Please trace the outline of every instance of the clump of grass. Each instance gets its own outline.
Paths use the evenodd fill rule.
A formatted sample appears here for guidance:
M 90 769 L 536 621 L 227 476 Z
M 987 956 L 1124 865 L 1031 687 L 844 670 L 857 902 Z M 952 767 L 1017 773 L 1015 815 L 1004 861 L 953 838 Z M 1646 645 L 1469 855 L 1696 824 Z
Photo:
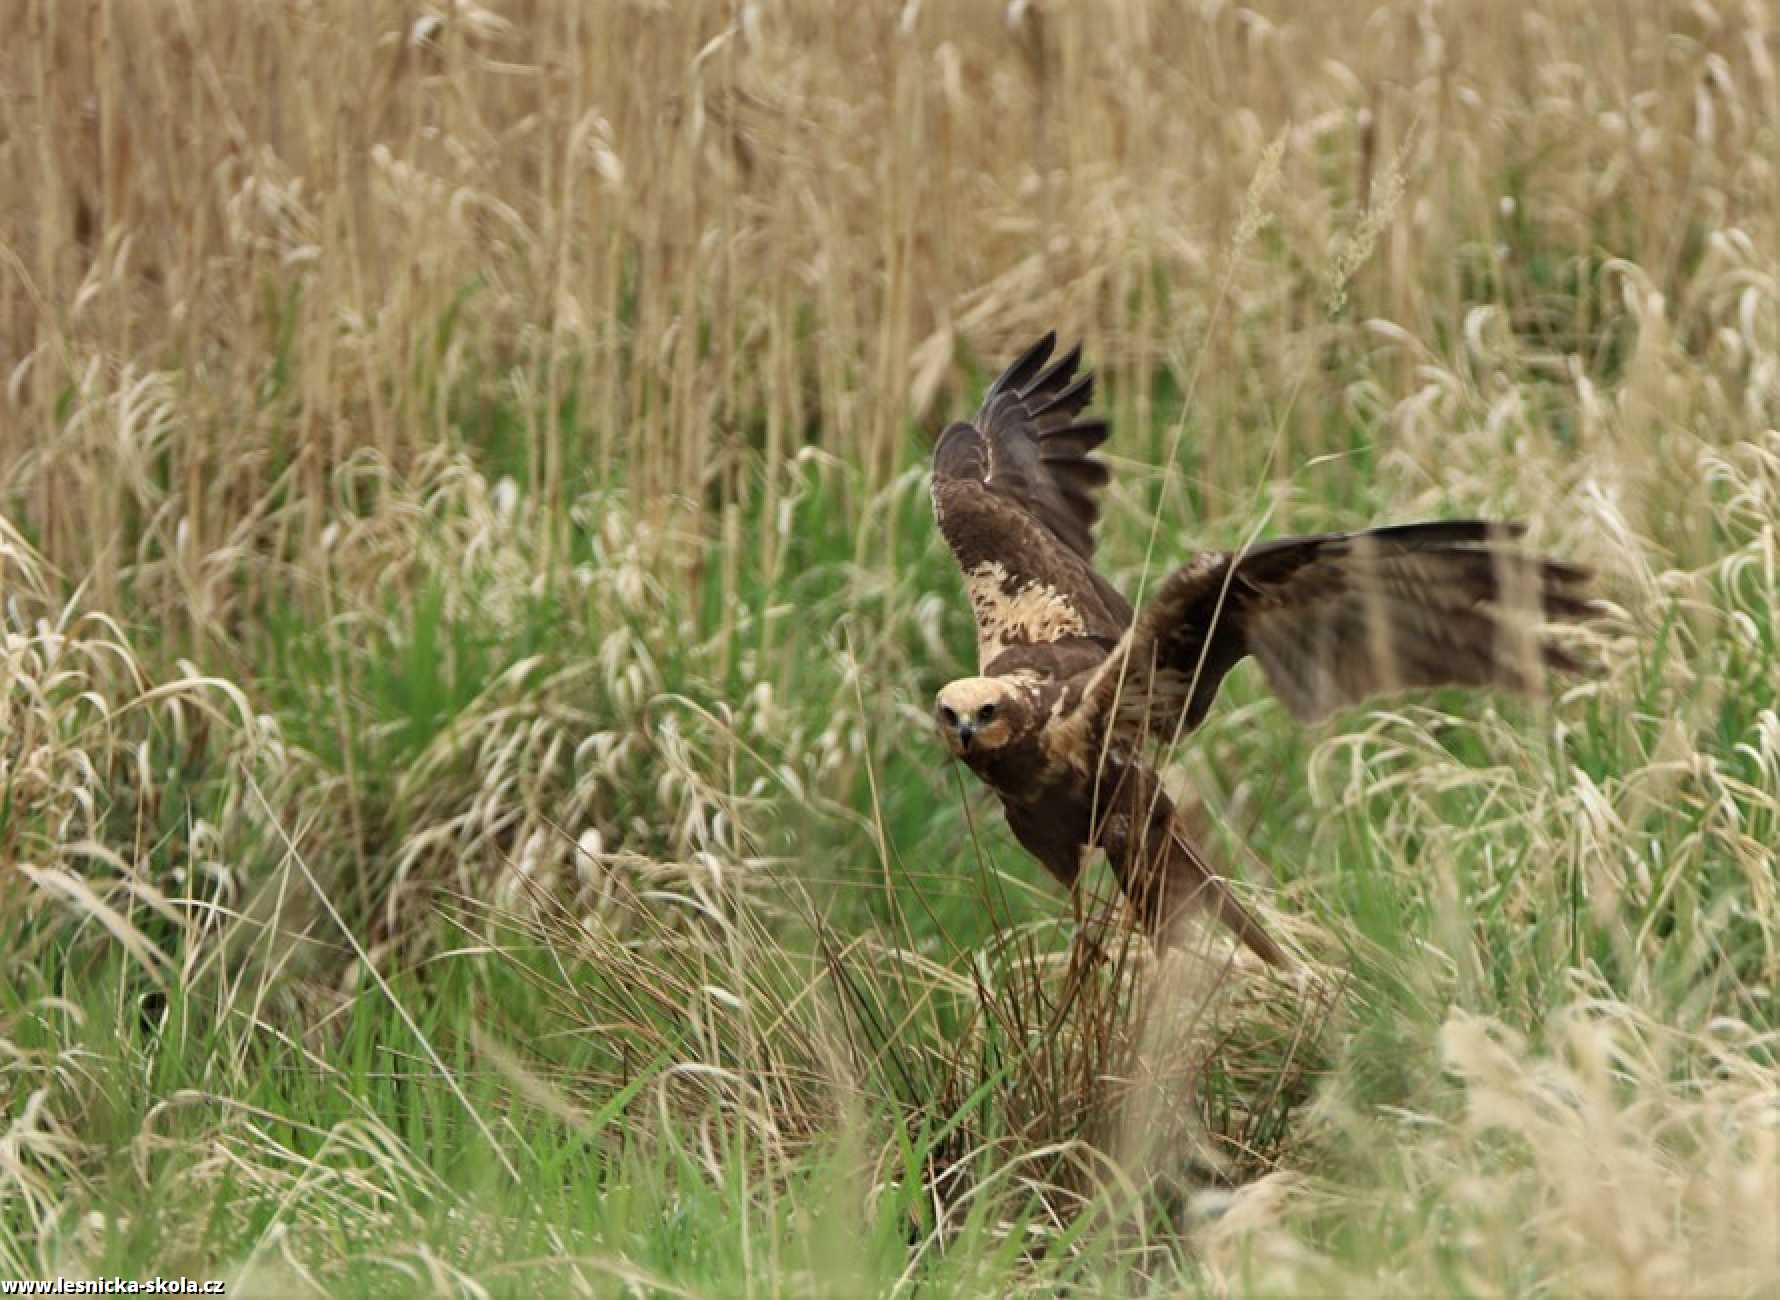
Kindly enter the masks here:
M 1307 1292 L 1382 1283 L 1393 1289 L 1516 1290 L 1548 1281 L 1570 1293 L 1595 1296 L 1638 1294 L 1714 1295 L 1756 1293 L 1772 1278 L 1775 1261 L 1766 1215 L 1775 1176 L 1771 1038 L 1729 1018 L 1695 1030 L 1677 1030 L 1609 993 L 1577 984 L 1572 1001 L 1531 1038 L 1490 1017 L 1456 1010 L 1437 1028 L 1431 1060 L 1441 1069 L 1436 1106 L 1366 1115 L 1355 1109 L 1330 1116 L 1331 1125 L 1347 1130 L 1374 1192 L 1273 1176 L 1237 1191 L 1228 1211 L 1201 1236 L 1208 1276 L 1219 1286 Z M 1351 1238 L 1377 1233 L 1383 1223 L 1392 1237 L 1367 1258 L 1367 1274 L 1352 1270 Z M 1318 1224 L 1314 1239 L 1334 1247 L 1317 1249 L 1285 1224 Z
M 0 795 L 0 851 L 11 869 L 6 884 L 13 906 L 33 918 L 31 945 L 17 955 L 24 962 L 79 963 L 100 936 L 119 945 L 148 985 L 161 988 L 184 975 L 168 954 L 186 936 L 218 936 L 251 889 L 257 826 L 232 772 L 262 768 L 285 778 L 289 770 L 275 721 L 254 712 L 239 686 L 182 662 L 168 677 L 151 677 L 123 626 L 107 614 L 83 610 L 79 596 L 59 605 L 50 602 L 43 562 L 16 534 L 0 554 L 0 575 L 8 585 L 1 648 L 7 688 L 0 705 L 0 728 L 7 737 Z
M 1780 335 L 1772 26 L 1757 8 L 1633 14 L 1531 0 L 1511 15 L 1393 4 L 1364 24 L 1334 6 L 913 7 L 843 23 L 814 7 L 456 5 L 404 16 L 372 6 L 29 4 L 0 65 L 0 339 L 0 944 L 0 1265 L 8 1274 L 214 1272 L 243 1290 L 1130 1291 L 1749 1291 L 1780 1278 L 1753 1211 L 1771 1202 L 1780 760 L 1775 672 Z M 1611 608 L 1584 647 L 1600 669 L 1539 704 L 1426 696 L 1298 732 L 1243 670 L 1169 771 L 1200 799 L 1214 849 L 1316 967 L 1291 988 L 1208 949 L 1162 962 L 1127 941 L 1098 892 L 1071 915 L 931 745 L 926 701 L 972 661 L 968 615 L 924 504 L 922 431 L 969 407 L 997 362 L 1048 327 L 1085 336 L 1116 431 L 1100 561 L 1132 593 L 1193 546 L 1427 514 L 1524 517 L 1534 544 L 1596 567 Z
M 1052 927 L 997 930 L 985 947 L 951 950 L 934 959 L 878 938 L 838 936 L 797 895 L 768 907 L 735 886 L 675 900 L 641 888 L 622 897 L 623 925 L 547 912 L 521 916 L 475 904 L 463 919 L 517 967 L 559 1024 L 580 1026 L 562 1043 L 582 1061 L 571 1070 L 550 1059 L 562 1049 L 532 1043 L 500 1057 L 516 1085 L 560 1115 L 589 1117 L 623 1098 L 627 1135 L 682 1147 L 713 1184 L 725 1182 L 740 1159 L 764 1187 L 783 1189 L 841 1133 L 867 1188 L 859 1211 L 868 1222 L 901 1222 L 909 1271 L 989 1233 L 1029 1266 L 1086 1265 L 1110 1250 L 1139 1272 L 1180 1265 L 1175 1246 L 1196 1190 L 1268 1169 L 1288 1144 L 1289 1118 L 1326 1062 L 1319 1045 L 1332 1000 L 1309 985 L 1309 999 L 1217 949 L 1172 955 L 1158 980 L 1154 960 L 1105 915 L 1092 924 L 1098 939 L 1071 944 Z M 694 906 L 700 926 L 675 927 L 663 903 Z

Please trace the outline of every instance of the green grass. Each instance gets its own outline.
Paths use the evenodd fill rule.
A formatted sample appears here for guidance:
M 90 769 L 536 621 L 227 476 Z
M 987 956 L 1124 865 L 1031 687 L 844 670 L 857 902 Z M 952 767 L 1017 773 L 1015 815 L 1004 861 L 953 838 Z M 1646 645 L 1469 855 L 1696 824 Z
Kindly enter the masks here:
M 1064 967 L 1066 906 L 1014 846 L 985 798 L 944 764 L 917 717 L 936 684 L 967 666 L 971 634 L 913 477 L 887 492 L 896 554 L 861 573 L 832 472 L 797 483 L 782 577 L 740 564 L 726 610 L 713 562 L 695 587 L 622 593 L 611 536 L 584 529 L 570 557 L 600 572 L 517 598 L 498 591 L 500 538 L 485 573 L 450 569 L 440 547 L 402 594 L 320 622 L 291 605 L 268 619 L 255 679 L 291 779 L 259 801 L 265 754 L 229 741 L 226 709 L 195 735 L 191 710 L 118 716 L 103 837 L 143 843 L 148 874 L 171 881 L 219 837 L 251 883 L 212 896 L 234 917 L 225 946 L 180 908 L 107 895 L 164 963 L 131 960 L 80 911 L 13 914 L 7 949 L 31 954 L 2 994 L 13 1132 L 0 1259 L 10 1273 L 215 1274 L 264 1292 L 305 1285 L 348 1296 L 477 1284 L 498 1295 L 570 1287 L 726 1294 L 1098 1288 L 1345 1286 L 1384 1267 L 1404 1285 L 1538 1293 L 1555 1262 L 1510 1251 L 1506 1208 L 1452 1201 L 1449 1162 L 1534 1205 L 1519 1138 L 1492 1139 L 1434 1161 L 1405 1132 L 1460 1132 L 1469 1096 L 1441 1042 L 1467 1012 L 1565 1055 L 1580 979 L 1650 1040 L 1680 1034 L 1656 1081 L 1686 1082 L 1714 1018 L 1737 1017 L 1754 1063 L 1772 1061 L 1771 930 L 1746 854 L 1774 830 L 1768 752 L 1745 739 L 1771 723 L 1767 659 L 1664 621 L 1634 648 L 1611 708 L 1589 695 L 1556 708 L 1452 696 L 1307 734 L 1289 724 L 1246 670 L 1187 754 L 1219 843 L 1244 874 L 1264 863 L 1337 986 L 1314 1002 L 1252 974 L 1199 988 L 1190 1079 L 1161 1084 L 1170 1119 L 1135 1164 L 1118 1121 L 1144 1094 L 1078 1086 L 1125 1071 L 1167 997 L 1137 994 L 1135 961 L 1109 932 L 1110 966 Z M 1685 718 L 1697 759 L 1630 842 L 1654 873 L 1607 905 L 1563 823 L 1587 819 L 1570 774 L 1608 787 L 1661 751 L 1667 718 Z M 1268 1227 L 1311 1253 L 1291 1264 L 1238 1235 L 1200 1255 L 1209 1191 L 1275 1167 L 1311 1172 L 1316 1187 Z M 629 855 L 598 866 L 590 911 L 519 879 L 527 853 L 576 878 L 575 828 L 593 823 Z M 538 812 L 533 826 L 460 827 L 436 852 L 392 856 L 446 810 L 478 809 L 490 783 Z M 616 634 L 648 678 L 640 695 L 573 670 Z M 1145 544 L 1140 510 L 1111 518 L 1106 548 L 1115 569 Z M 594 718 L 638 756 L 605 767 L 578 748 Z M 1716 588 L 1724 605 L 1766 614 L 1746 569 Z M 769 637 L 770 656 L 726 655 L 715 634 L 727 621 L 741 642 Z M 1209 1124 L 1205 1156 L 1177 1123 L 1191 1111 Z M 736 697 L 745 679 L 765 683 L 770 704 Z M 148 760 L 132 778 L 128 744 L 138 734 Z M 48 834 L 44 808 L 13 836 Z M 66 738 L 93 739 L 77 709 Z M 720 851 L 732 880 L 699 864 Z
M 233 1295 L 1771 1295 L 1780 1290 L 1772 1208 L 1780 1202 L 1780 470 L 1772 30 L 1757 6 L 1626 15 L 1591 5 L 1388 6 L 1364 24 L 1334 6 L 922 6 L 854 25 L 800 7 L 505 5 L 453 6 L 430 42 L 407 39 L 382 6 L 98 5 L 90 25 L 32 0 L 25 40 L 0 46 L 0 320 L 17 340 L 0 404 L 0 1275 L 225 1278 Z M 1527 520 L 1530 545 L 1595 568 L 1607 611 L 1583 638 L 1590 671 L 1537 700 L 1432 692 L 1299 727 L 1246 665 L 1163 767 L 1216 861 L 1307 967 L 1287 978 L 1233 954 L 1222 935 L 1162 960 L 1128 932 L 1104 866 L 1066 899 L 931 734 L 933 693 L 975 667 L 973 627 L 923 481 L 929 443 L 1032 334 L 1082 335 L 1114 433 L 1098 562 L 1131 594 L 1201 547 L 1371 523 L 1483 515 Z

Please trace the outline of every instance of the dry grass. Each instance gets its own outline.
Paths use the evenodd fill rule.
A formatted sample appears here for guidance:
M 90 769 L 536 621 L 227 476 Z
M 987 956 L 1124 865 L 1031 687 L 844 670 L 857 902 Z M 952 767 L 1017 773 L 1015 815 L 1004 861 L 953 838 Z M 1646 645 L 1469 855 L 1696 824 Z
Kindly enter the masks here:
M 1063 4 L 450 4 L 28 1 L 0 56 L 0 635 L 0 1272 L 209 1270 L 253 1289 L 740 1289 L 1157 1289 L 1751 1295 L 1775 1288 L 1780 930 L 1780 28 L 1765 4 Z M 925 514 L 920 439 L 1034 333 L 1082 334 L 1117 430 L 1103 562 L 1133 592 L 1199 541 L 1478 510 L 1528 519 L 1535 543 L 1598 568 L 1615 615 L 1588 634 L 1601 669 L 1543 706 L 1418 698 L 1301 735 L 1240 675 L 1171 777 L 1202 798 L 1217 847 L 1318 972 L 1291 990 L 1211 948 L 1161 968 L 1085 900 L 1080 938 L 925 735 L 925 700 L 968 654 L 962 604 Z

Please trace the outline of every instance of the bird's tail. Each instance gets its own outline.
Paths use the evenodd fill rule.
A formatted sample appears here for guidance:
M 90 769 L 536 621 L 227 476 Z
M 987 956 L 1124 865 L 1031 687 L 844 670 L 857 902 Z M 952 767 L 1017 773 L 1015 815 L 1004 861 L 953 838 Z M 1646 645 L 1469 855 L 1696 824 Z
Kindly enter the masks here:
M 1125 770 L 1117 784 L 1102 842 L 1123 889 L 1147 932 L 1158 944 L 1169 945 L 1180 942 L 1180 921 L 1191 912 L 1209 912 L 1260 958 L 1276 968 L 1290 969 L 1295 963 L 1249 910 L 1239 902 L 1227 881 L 1211 869 L 1184 822 L 1152 772 L 1134 768 Z M 1144 827 L 1143 835 L 1133 834 L 1133 827 Z
M 1153 932 L 1163 944 L 1179 943 L 1179 919 L 1191 910 L 1209 911 L 1245 945 L 1269 965 L 1284 970 L 1295 964 L 1256 917 L 1242 905 L 1225 879 L 1214 872 L 1179 826 L 1171 828 L 1162 878 L 1159 882 L 1163 891 Z

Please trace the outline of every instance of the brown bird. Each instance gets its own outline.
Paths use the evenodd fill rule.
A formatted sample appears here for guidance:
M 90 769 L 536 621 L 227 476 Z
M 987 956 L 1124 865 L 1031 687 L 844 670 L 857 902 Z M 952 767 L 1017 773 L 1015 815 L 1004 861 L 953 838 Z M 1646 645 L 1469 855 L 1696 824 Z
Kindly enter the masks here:
M 1108 437 L 1104 421 L 1077 418 L 1093 394 L 1091 373 L 1078 374 L 1079 345 L 1049 365 L 1056 337 L 1047 333 L 992 384 L 973 422 L 946 427 L 935 448 L 932 493 L 938 525 L 962 569 L 976 624 L 980 675 L 950 682 L 938 693 L 934 716 L 948 748 L 998 795 L 1015 838 L 1068 888 L 1097 850 L 1104 850 L 1137 917 L 1152 936 L 1167 942 L 1187 910 L 1210 910 L 1259 956 L 1276 966 L 1289 964 L 1283 951 L 1200 856 L 1145 754 L 1199 726 L 1226 673 L 1253 654 L 1274 693 L 1303 721 L 1386 692 L 1450 684 L 1536 691 L 1546 670 L 1580 667 L 1540 626 L 1587 616 L 1586 570 L 1515 549 L 1522 527 L 1474 520 L 1426 523 L 1276 540 L 1237 551 L 1200 554 L 1168 576 L 1139 614 L 1092 566 L 1098 493 L 1111 475 L 1090 453 Z

